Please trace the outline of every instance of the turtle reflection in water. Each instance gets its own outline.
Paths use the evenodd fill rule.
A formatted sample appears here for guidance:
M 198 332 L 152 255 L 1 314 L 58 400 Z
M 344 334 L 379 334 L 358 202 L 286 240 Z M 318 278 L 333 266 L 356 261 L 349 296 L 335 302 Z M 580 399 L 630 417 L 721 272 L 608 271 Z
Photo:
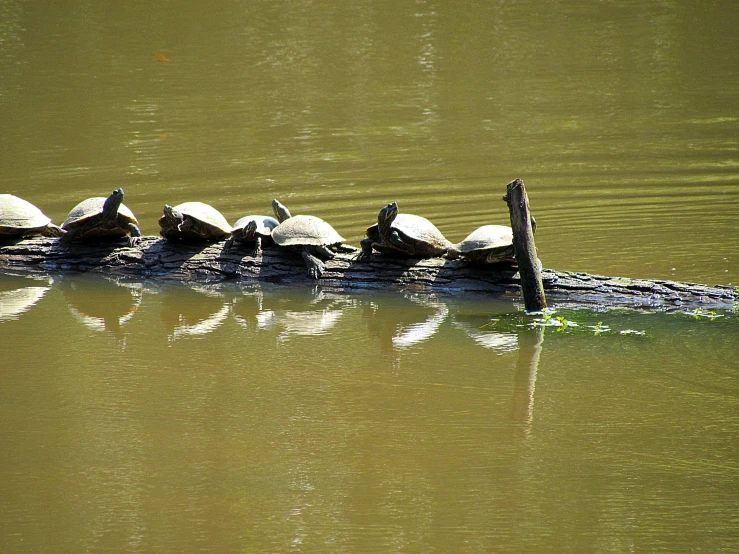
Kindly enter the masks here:
M 39 208 L 27 201 L 11 194 L 0 194 L 0 244 L 11 240 L 24 238 L 36 235 L 40 235 L 48 237 L 60 237 L 64 232 L 61 228 L 53 223 Z
M 379 304 L 372 303 L 365 305 L 363 313 L 370 335 L 378 338 L 382 349 L 387 352 L 407 349 L 431 339 L 438 331 L 449 315 L 449 309 L 446 304 L 432 297 L 404 295 L 410 302 L 399 304 L 390 301 Z
M 120 335 L 125 324 L 132 319 L 137 312 L 143 297 L 143 287 L 138 283 L 121 283 L 105 278 L 103 279 L 84 279 L 64 280 L 61 285 L 62 292 L 71 313 L 87 328 L 96 331 L 106 331 L 115 335 Z
M 223 293 L 215 289 L 204 286 L 191 285 L 187 287 L 174 289 L 167 291 L 162 300 L 161 320 L 167 331 L 170 341 L 188 337 L 204 336 L 219 328 L 226 320 L 230 311 L 230 305 L 226 301 Z
M 343 244 L 344 240 L 334 229 L 331 225 L 318 217 L 307 215 L 300 215 L 292 216 L 288 209 L 277 200 L 273 200 L 272 204 L 275 216 L 280 223 L 272 232 L 272 238 L 277 245 L 290 248 L 301 253 L 312 279 L 319 279 L 325 270 L 324 264 L 317 256 L 321 256 L 329 259 L 333 258 L 336 252 L 354 252 L 355 248 Z
M 129 245 L 134 246 L 142 235 L 134 214 L 122 203 L 124 195 L 123 188 L 113 191 L 109 197 L 93 197 L 81 202 L 73 208 L 61 226 L 65 233 L 62 237 L 62 242 L 67 243 L 76 240 L 104 240 L 129 236 Z
M 294 336 L 319 336 L 328 334 L 337 324 L 342 317 L 345 310 L 354 304 L 351 300 L 342 295 L 335 295 L 321 291 L 317 294 L 291 296 L 282 296 L 268 295 L 266 299 L 262 292 L 242 295 L 235 299 L 232 305 L 232 311 L 237 322 L 244 328 L 259 331 L 278 330 L 277 342 L 282 343 Z
M 17 320 L 23 314 L 29 310 L 39 302 L 51 288 L 52 278 L 44 279 L 34 279 L 30 282 L 37 283 L 43 283 L 44 286 L 28 286 L 29 279 L 25 278 L 21 278 L 5 277 L 0 285 L 0 322 L 8 320 Z
M 397 202 L 392 202 L 381 209 L 378 215 L 378 223 L 371 226 L 366 230 L 366 238 L 361 241 L 362 252 L 359 259 L 364 260 L 369 259 L 373 249 L 383 254 L 392 256 L 418 258 L 429 258 L 446 256 L 453 259 L 458 257 L 459 253 L 455 245 L 448 241 L 438 229 L 428 219 L 411 214 L 399 213 Z

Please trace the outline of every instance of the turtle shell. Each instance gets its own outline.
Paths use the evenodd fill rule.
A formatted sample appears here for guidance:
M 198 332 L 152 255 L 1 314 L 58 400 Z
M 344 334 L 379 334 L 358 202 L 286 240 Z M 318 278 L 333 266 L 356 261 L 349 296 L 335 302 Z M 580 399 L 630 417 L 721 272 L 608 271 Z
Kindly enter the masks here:
M 29 202 L 11 194 L 0 194 L 0 236 L 21 236 L 43 232 L 51 221 L 41 210 Z
M 457 246 L 462 253 L 466 253 L 478 250 L 483 250 L 503 248 L 513 245 L 513 233 L 511 227 L 500 225 L 486 225 L 480 227 L 474 231 L 463 240 Z
M 390 227 L 400 232 L 413 241 L 425 243 L 447 249 L 450 244 L 436 226 L 427 219 L 423 217 L 411 214 L 399 213 Z
M 108 199 L 105 197 L 93 197 L 81 202 L 72 209 L 65 220 L 62 225 L 62 229 L 72 229 L 84 223 L 91 223 L 94 219 L 102 214 L 104 202 Z M 118 211 L 118 216 L 123 218 L 127 222 L 139 224 L 133 213 L 126 205 L 120 204 Z
M 273 229 L 279 225 L 279 223 L 274 217 L 259 215 L 246 215 L 235 222 L 232 233 L 237 233 L 243 230 L 249 222 L 253 220 L 256 221 L 257 225 L 256 233 L 264 237 L 271 235 Z
M 434 256 L 441 255 L 452 249 L 454 245 L 444 237 L 435 225 L 425 218 L 411 214 L 398 213 L 390 227 L 397 231 L 405 240 L 414 243 L 417 256 Z M 375 242 L 372 247 L 385 254 L 396 255 L 399 251 L 391 245 L 383 244 L 380 236 L 378 223 L 367 228 L 366 236 Z
M 160 234 L 170 240 L 199 241 L 203 240 L 210 241 L 215 241 L 225 238 L 231 234 L 232 228 L 223 215 L 210 205 L 200 202 L 186 202 L 172 208 L 166 204 L 164 209 L 165 213 L 158 221 L 161 228 Z M 169 209 L 182 215 L 182 221 L 178 224 L 170 220 L 167 215 Z
M 494 263 L 513 259 L 514 254 L 513 237 L 513 232 L 510 227 L 501 225 L 485 225 L 475 230 L 456 246 L 464 257 L 476 263 Z
M 72 209 L 62 225 L 62 229 L 68 232 L 61 239 L 66 242 L 79 239 L 105 239 L 130 236 L 130 245 L 135 244 L 140 236 L 140 232 L 137 221 L 134 215 L 122 202 L 124 193 L 122 188 L 113 191 L 109 197 L 95 197 L 82 201 Z
M 222 214 L 218 210 L 207 204 L 200 202 L 186 202 L 174 207 L 174 209 L 180 212 L 184 216 L 188 216 L 214 229 L 216 235 L 219 230 L 223 234 L 230 234 L 232 230 L 231 226 Z
M 297 215 L 287 219 L 281 223 L 273 230 L 271 235 L 276 244 L 283 246 L 327 246 L 342 243 L 345 239 L 338 234 L 331 225 L 318 217 L 307 215 Z

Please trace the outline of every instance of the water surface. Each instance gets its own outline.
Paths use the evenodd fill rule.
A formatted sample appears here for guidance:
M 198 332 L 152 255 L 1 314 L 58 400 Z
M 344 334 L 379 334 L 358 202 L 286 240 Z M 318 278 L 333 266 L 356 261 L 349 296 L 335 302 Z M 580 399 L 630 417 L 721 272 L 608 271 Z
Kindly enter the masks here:
M 562 552 L 737 551 L 737 314 L 559 311 L 556 315 L 579 326 L 533 328 L 515 299 L 439 298 L 410 293 L 333 295 L 325 291 L 126 283 L 64 275 L 36 282 L 0 276 L 0 482 L 0 543 L 6 551 L 233 551 Z M 279 198 L 295 213 L 312 213 L 328 220 L 355 245 L 383 205 L 395 199 L 403 210 L 428 217 L 454 242 L 482 224 L 506 224 L 505 185 L 516 177 L 524 179 L 538 223 L 536 239 L 543 265 L 556 269 L 723 284 L 739 284 L 737 213 L 739 209 L 739 40 L 739 13 L 731 2 L 466 2 L 215 2 L 40 3 L 0 0 L 0 190 L 32 200 L 58 223 L 78 201 L 122 186 L 145 234 L 155 234 L 163 205 L 199 199 L 217 206 L 231 222 L 248 213 L 268 213 L 272 198 Z

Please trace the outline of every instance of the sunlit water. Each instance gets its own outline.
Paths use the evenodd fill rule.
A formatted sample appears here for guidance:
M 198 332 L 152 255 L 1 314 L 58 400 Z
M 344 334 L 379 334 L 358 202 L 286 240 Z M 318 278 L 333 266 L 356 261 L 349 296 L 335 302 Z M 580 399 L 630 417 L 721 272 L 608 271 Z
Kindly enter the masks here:
M 0 275 L 0 550 L 11 552 L 103 551 L 570 552 L 676 551 L 733 552 L 738 550 L 739 442 L 737 313 L 560 310 L 547 322 L 524 316 L 517 301 L 402 293 L 341 295 L 321 291 L 239 286 L 180 287 L 64 276 L 34 282 Z M 271 198 L 280 198 L 293 212 L 319 214 L 355 245 L 385 203 L 396 199 L 401 209 L 429 217 L 454 242 L 484 223 L 506 223 L 505 183 L 523 178 L 538 222 L 536 242 L 545 267 L 605 274 L 739 284 L 737 213 L 739 209 L 739 39 L 739 12 L 732 3 L 666 2 L 226 2 L 34 3 L 0 0 L 0 192 L 24 196 L 59 223 L 78 201 L 122 186 L 145 234 L 155 234 L 163 205 L 198 199 L 215 205 L 232 222 L 247 213 L 269 213 Z

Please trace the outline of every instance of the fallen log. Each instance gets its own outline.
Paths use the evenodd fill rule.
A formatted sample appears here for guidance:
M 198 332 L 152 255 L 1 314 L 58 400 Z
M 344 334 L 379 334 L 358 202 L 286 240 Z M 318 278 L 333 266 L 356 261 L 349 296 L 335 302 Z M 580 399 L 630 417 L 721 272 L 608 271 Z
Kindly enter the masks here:
M 0 273 L 18 275 L 53 275 L 63 273 L 95 273 L 117 278 L 193 283 L 233 280 L 241 282 L 267 282 L 298 286 L 320 286 L 331 290 L 404 289 L 446 294 L 477 293 L 520 297 L 520 281 L 517 268 L 508 265 L 480 267 L 458 260 L 434 259 L 423 260 L 397 259 L 373 254 L 368 261 L 357 262 L 355 253 L 341 253 L 325 263 L 326 271 L 318 282 L 310 278 L 301 256 L 291 251 L 274 247 L 264 249 L 259 257 L 251 257 L 248 247 L 236 247 L 227 252 L 223 250 L 223 242 L 209 245 L 192 245 L 175 243 L 149 235 L 132 247 L 125 241 L 99 244 L 77 243 L 62 246 L 56 238 L 35 237 L 0 247 Z M 663 280 L 630 279 L 542 269 L 542 281 L 548 297 L 558 303 L 612 306 L 640 306 L 661 309 L 684 309 L 688 307 L 731 309 L 739 303 L 739 288 L 724 286 L 711 286 Z

